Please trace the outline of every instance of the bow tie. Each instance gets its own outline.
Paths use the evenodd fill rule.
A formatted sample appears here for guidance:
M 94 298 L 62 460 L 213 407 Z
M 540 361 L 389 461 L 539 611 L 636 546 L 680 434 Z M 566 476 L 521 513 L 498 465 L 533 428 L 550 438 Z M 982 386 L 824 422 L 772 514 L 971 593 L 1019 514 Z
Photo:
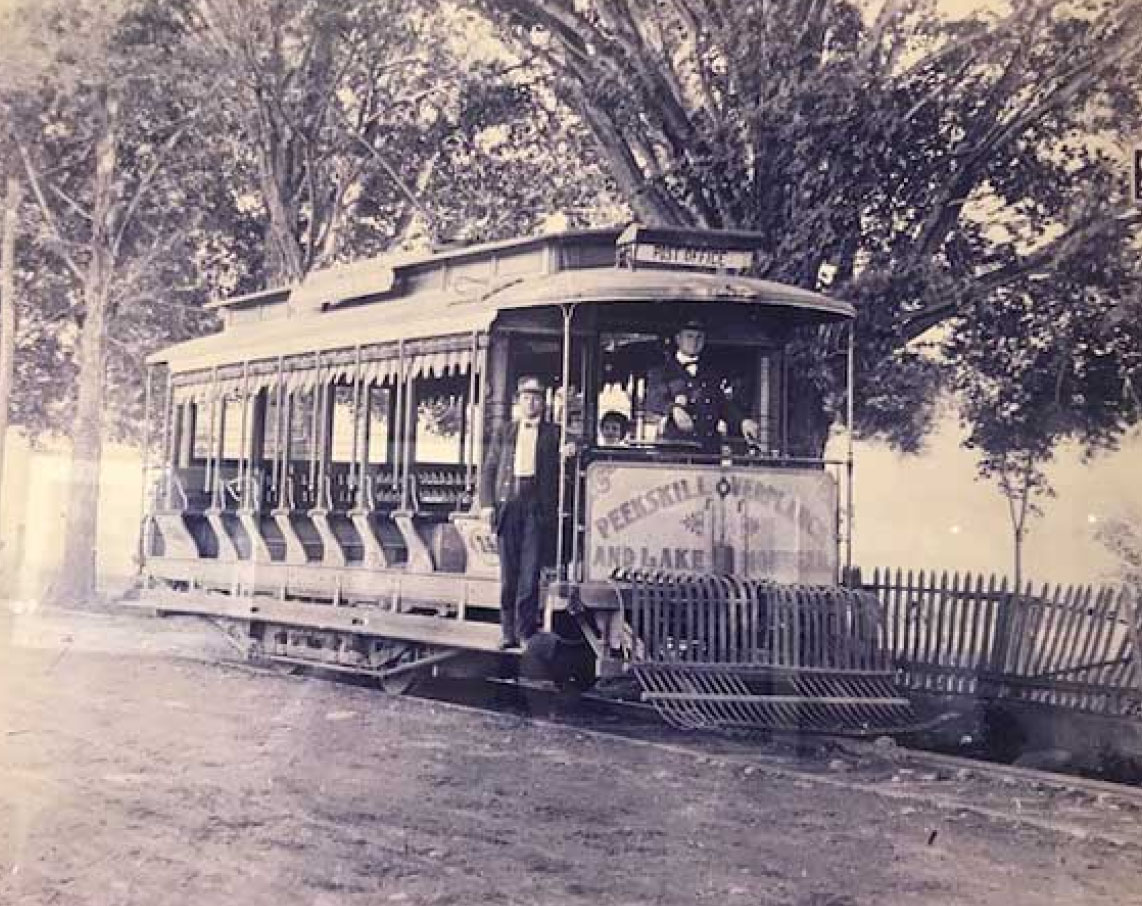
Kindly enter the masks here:
M 521 421 L 521 426 L 527 428 L 533 429 L 538 427 L 539 419 L 530 419 Z

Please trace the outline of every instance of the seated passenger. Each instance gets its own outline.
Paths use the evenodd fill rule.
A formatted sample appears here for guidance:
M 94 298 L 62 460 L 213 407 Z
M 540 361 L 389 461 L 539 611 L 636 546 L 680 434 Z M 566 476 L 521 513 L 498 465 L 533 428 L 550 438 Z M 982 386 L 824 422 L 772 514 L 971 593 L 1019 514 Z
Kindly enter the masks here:
M 607 446 L 620 446 L 625 444 L 629 435 L 630 421 L 628 417 L 617 411 L 612 410 L 607 412 L 601 417 L 599 427 L 602 445 Z
M 706 347 L 706 331 L 703 322 L 691 318 L 674 335 L 675 351 L 666 357 L 662 365 L 652 369 L 648 375 L 646 404 L 648 413 L 660 419 L 659 438 L 666 440 L 686 440 L 698 442 L 704 451 L 716 451 L 720 446 L 722 438 L 718 430 L 718 423 L 724 420 L 731 434 L 739 432 L 749 443 L 758 443 L 760 427 L 727 398 L 725 378 L 702 354 Z

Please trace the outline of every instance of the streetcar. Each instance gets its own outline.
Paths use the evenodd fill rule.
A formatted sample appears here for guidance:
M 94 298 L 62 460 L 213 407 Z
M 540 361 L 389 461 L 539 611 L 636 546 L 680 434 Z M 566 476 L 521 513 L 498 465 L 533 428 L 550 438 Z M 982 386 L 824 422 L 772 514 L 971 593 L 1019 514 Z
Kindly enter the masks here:
M 834 459 L 824 458 L 791 389 L 811 349 L 829 348 L 847 375 L 847 421 L 851 426 L 854 308 L 845 302 L 757 277 L 760 238 L 750 233 L 654 228 L 635 224 L 371 259 L 316 272 L 294 284 L 212 303 L 222 330 L 151 355 L 146 388 L 163 455 L 149 470 L 142 562 L 144 597 L 160 613 L 198 614 L 226 623 L 252 658 L 371 676 L 395 692 L 431 672 L 501 668 L 497 539 L 477 500 L 482 454 L 493 430 L 511 417 L 517 379 L 537 375 L 548 388 L 545 405 L 563 440 L 554 560 L 542 575 L 543 630 L 523 656 L 552 682 L 632 688 L 676 726 L 891 731 L 912 719 L 882 645 L 879 604 L 840 582 L 851 557 L 852 442 Z M 724 376 L 720 389 L 757 427 L 749 441 L 725 433 L 714 446 L 665 438 L 648 404 L 650 374 L 666 354 L 677 325 L 700 317 L 710 354 Z M 603 431 L 607 421 L 622 421 L 624 438 Z

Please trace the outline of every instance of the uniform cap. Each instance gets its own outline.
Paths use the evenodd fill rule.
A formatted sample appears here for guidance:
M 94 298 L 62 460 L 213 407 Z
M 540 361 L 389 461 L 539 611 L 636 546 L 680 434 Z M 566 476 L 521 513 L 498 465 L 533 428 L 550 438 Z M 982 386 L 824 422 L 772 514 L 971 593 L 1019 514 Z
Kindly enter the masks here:
M 705 323 L 702 319 L 695 317 L 691 317 L 681 323 L 678 329 L 681 330 L 696 330 L 706 332 L 707 328 Z
M 533 376 L 526 376 L 519 379 L 517 386 L 517 394 L 528 392 L 532 392 L 542 394 L 546 393 L 546 388 L 542 381 L 537 377 Z

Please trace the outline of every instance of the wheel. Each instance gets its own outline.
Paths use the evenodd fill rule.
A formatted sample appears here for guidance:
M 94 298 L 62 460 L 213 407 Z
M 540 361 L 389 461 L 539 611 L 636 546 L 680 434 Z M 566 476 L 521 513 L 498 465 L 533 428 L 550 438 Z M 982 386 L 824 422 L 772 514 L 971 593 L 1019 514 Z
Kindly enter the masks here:
M 411 671 L 394 677 L 378 677 L 378 684 L 385 693 L 392 695 L 403 695 L 411 691 L 415 686 L 418 680 L 418 677 L 415 672 Z
M 584 691 L 592 686 L 595 680 L 594 659 L 588 646 L 581 640 L 567 640 L 554 633 L 542 632 L 532 637 L 521 659 L 521 674 L 527 678 L 552 682 L 562 691 L 573 694 Z
M 263 640 L 256 638 L 250 638 L 247 642 L 245 655 L 248 663 L 260 670 L 283 676 L 297 676 L 303 674 L 306 668 L 302 665 L 290 663 L 284 663 L 267 654 Z
M 386 676 L 380 675 L 383 671 L 414 664 L 423 657 L 426 652 L 417 644 L 379 639 L 370 639 L 369 644 L 368 660 L 370 668 L 378 672 L 376 678 L 377 684 L 385 693 L 393 695 L 402 695 L 408 693 L 416 684 L 420 678 L 418 670 L 410 670 L 394 676 Z

